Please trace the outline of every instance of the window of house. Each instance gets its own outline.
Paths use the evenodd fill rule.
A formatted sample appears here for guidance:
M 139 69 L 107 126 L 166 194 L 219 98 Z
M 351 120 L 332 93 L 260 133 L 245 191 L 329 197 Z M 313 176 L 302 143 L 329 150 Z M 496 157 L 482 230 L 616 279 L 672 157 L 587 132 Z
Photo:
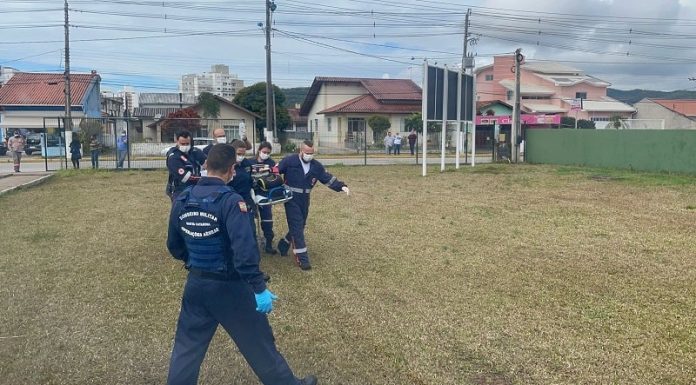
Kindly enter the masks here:
M 327 131 L 330 132 L 332 131 L 332 118 L 328 118 L 326 119 L 327 121 Z
M 223 129 L 227 138 L 239 138 L 239 125 L 237 124 L 233 124 L 231 125 L 223 125 Z
M 578 99 L 587 99 L 587 92 L 576 92 L 576 94 L 575 98 Z
M 366 120 L 363 118 L 348 118 L 347 121 L 348 129 L 347 127 L 346 140 L 349 141 L 360 141 L 364 137 L 364 133 L 366 129 Z
M 507 91 L 507 100 L 512 100 L 514 96 L 514 91 Z
M 314 122 L 314 126 L 316 131 L 319 131 L 318 119 L 315 119 Z
M 493 74 L 487 74 L 489 75 L 485 75 L 485 81 L 492 81 L 494 79 Z

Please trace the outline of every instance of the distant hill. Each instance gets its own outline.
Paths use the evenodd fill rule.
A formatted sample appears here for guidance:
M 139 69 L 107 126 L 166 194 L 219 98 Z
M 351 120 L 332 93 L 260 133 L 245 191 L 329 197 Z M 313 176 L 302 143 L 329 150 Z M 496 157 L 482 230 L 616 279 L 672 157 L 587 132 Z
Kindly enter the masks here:
M 286 99 L 286 104 L 285 102 L 286 107 L 290 108 L 294 108 L 296 103 L 301 104 L 304 100 L 310 88 L 308 87 L 298 87 L 296 88 L 283 88 L 282 90 L 285 95 Z
M 696 99 L 696 91 L 688 91 L 682 90 L 666 92 L 664 91 L 644 90 L 640 89 L 628 90 L 620 90 L 609 88 L 607 91 L 607 96 L 632 105 L 645 98 L 664 99 Z

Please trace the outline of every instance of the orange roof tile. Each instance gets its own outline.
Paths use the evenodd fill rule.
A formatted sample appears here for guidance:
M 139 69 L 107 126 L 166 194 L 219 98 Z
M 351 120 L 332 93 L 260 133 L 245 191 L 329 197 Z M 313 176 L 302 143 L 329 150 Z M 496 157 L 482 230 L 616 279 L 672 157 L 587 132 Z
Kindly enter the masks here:
M 696 116 L 696 100 L 690 99 L 650 99 L 650 100 L 678 113 L 682 114 L 689 117 Z
M 48 105 L 52 106 L 65 104 L 64 83 L 64 75 L 60 74 L 40 73 L 16 73 L 0 90 L 0 105 Z M 95 74 L 71 74 L 71 99 L 73 105 L 82 105 L 86 95 L 94 81 L 99 79 L 99 75 Z

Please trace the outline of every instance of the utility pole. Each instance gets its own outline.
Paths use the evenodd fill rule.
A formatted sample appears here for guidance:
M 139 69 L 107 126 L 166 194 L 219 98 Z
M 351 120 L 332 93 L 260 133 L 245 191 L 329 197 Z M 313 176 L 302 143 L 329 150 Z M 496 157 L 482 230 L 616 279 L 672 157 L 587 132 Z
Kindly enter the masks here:
M 515 101 L 513 115 L 513 123 L 511 127 L 511 151 L 512 149 L 511 157 L 511 161 L 515 163 L 519 162 L 519 146 L 517 138 L 521 133 L 521 96 L 520 92 L 521 70 L 521 64 L 525 57 L 521 53 L 521 48 L 518 48 L 515 52 Z
M 264 0 L 266 4 L 266 23 L 265 27 L 266 41 L 266 119 L 266 130 L 273 130 L 273 140 L 277 142 L 278 140 L 275 118 L 275 106 L 274 93 L 272 81 L 271 60 L 271 13 L 276 9 L 276 5 L 273 0 Z
M 71 104 L 72 103 L 71 96 L 70 64 L 69 30 L 69 13 L 68 0 L 64 0 L 64 12 L 65 22 L 64 26 L 65 32 L 65 64 L 64 81 L 65 103 L 65 108 L 66 122 L 64 126 L 65 131 L 72 131 Z

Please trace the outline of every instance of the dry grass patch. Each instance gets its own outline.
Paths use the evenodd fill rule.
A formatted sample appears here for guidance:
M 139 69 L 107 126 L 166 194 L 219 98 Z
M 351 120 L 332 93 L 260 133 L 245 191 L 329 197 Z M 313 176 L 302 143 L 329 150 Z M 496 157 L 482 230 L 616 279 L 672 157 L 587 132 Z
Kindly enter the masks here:
M 301 273 L 286 257 L 264 257 L 263 266 L 272 276 L 271 288 L 281 298 L 271 320 L 281 350 L 298 374 L 318 373 L 322 384 L 418 385 L 513 384 L 693 384 L 696 380 L 696 285 L 696 210 L 696 178 L 565 167 L 492 165 L 418 177 L 420 168 L 411 166 L 329 168 L 352 187 L 350 198 L 321 187 L 313 193 L 307 235 L 314 271 Z M 0 296 L 0 384 L 141 384 L 164 383 L 185 272 L 165 253 L 164 240 L 169 203 L 163 192 L 164 172 L 65 173 L 38 187 L 0 197 L 0 210 L 5 213 L 23 207 L 0 230 L 3 245 Z M 217 333 L 201 373 L 201 384 L 254 384 L 256 380 L 223 333 Z M 275 207 L 277 235 L 286 232 L 283 209 Z

